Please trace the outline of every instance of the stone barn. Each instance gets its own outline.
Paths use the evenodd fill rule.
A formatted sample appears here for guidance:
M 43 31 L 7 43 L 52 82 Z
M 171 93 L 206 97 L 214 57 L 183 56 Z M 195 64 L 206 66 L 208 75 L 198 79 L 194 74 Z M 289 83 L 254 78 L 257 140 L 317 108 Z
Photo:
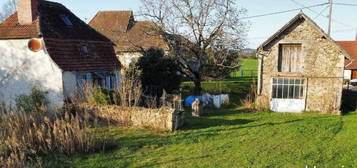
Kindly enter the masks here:
M 340 108 L 342 95 L 345 60 L 351 62 L 352 60 L 349 54 L 338 45 L 313 21 L 303 13 L 300 13 L 262 44 L 257 50 L 259 57 L 258 93 L 257 102 L 258 106 L 264 107 L 276 112 L 293 112 L 314 111 L 339 115 L 341 114 Z
M 38 85 L 42 89 L 48 92 L 49 108 L 61 108 L 66 100 L 70 100 L 77 90 L 81 88 L 84 82 L 94 85 L 110 89 L 116 86 L 119 80 L 120 74 L 120 63 L 115 54 L 114 49 L 114 44 L 107 38 L 93 29 L 88 25 L 77 17 L 63 5 L 58 3 L 41 0 L 17 0 L 17 12 L 9 17 L 0 25 L 0 103 L 9 101 L 12 105 L 16 104 L 16 98 L 20 95 L 28 95 L 34 85 Z

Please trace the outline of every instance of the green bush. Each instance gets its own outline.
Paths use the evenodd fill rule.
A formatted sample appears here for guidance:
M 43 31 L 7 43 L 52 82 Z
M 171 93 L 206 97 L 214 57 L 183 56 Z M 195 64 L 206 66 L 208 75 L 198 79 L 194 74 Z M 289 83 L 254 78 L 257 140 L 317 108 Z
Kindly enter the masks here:
M 46 97 L 46 95 L 49 93 L 45 91 L 43 91 L 38 87 L 40 86 L 35 86 L 31 89 L 31 93 L 28 95 L 21 95 L 16 98 L 16 105 L 19 110 L 22 110 L 28 112 L 36 111 L 40 111 L 42 107 L 43 108 L 44 108 L 48 106 L 49 102 Z
M 106 89 L 98 87 L 94 87 L 96 88 L 93 88 L 93 92 L 92 95 L 89 100 L 89 103 L 93 103 L 99 105 L 106 105 L 111 104 L 111 96 L 109 95 L 112 95 L 111 91 L 109 91 Z
M 176 90 L 179 90 L 182 79 L 182 76 L 178 74 L 180 68 L 176 60 L 172 58 L 165 55 L 164 51 L 160 49 L 150 48 L 144 52 L 143 58 L 141 56 L 136 64 L 137 69 L 141 72 L 140 76 L 143 88 L 146 94 L 153 96 L 160 97 L 163 90 L 164 90 L 170 93 Z

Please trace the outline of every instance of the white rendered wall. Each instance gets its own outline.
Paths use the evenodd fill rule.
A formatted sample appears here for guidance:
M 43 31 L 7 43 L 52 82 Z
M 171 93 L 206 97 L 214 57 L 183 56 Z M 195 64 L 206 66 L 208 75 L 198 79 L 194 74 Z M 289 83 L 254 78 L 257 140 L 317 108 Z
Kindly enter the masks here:
M 123 67 L 124 66 L 126 68 L 128 68 L 131 62 L 135 60 L 137 60 L 143 55 L 139 52 L 124 52 L 122 53 L 121 53 L 118 55 L 117 56 Z
M 28 49 L 29 38 L 24 40 L 0 40 L 0 102 L 9 102 L 15 107 L 15 98 L 22 94 L 28 94 L 31 92 L 31 88 L 35 85 L 39 85 L 41 89 L 48 92 L 47 96 L 50 103 L 49 108 L 57 108 L 63 106 L 63 92 L 62 71 L 53 61 L 44 49 L 36 53 Z
M 351 79 L 351 70 L 344 70 L 344 79 L 352 80 Z

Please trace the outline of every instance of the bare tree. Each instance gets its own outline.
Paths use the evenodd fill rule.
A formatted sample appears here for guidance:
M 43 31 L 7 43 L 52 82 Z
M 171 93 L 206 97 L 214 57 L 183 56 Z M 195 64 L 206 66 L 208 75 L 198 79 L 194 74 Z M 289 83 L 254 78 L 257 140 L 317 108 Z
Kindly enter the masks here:
M 201 84 L 201 80 L 206 76 L 218 77 L 230 72 L 238 66 L 238 60 L 236 55 L 231 51 L 236 51 L 242 49 L 245 44 L 245 38 L 248 27 L 246 22 L 241 21 L 240 17 L 246 13 L 245 9 L 238 7 L 236 0 L 142 0 L 141 15 L 155 22 L 158 27 L 156 30 L 166 41 L 170 48 L 173 56 L 175 56 L 182 68 L 182 73 L 188 76 L 194 81 L 196 94 L 200 94 L 202 89 Z
M 9 0 L 3 4 L 1 8 L 0 15 L 0 22 L 4 21 L 5 19 L 11 15 L 16 12 L 16 0 Z

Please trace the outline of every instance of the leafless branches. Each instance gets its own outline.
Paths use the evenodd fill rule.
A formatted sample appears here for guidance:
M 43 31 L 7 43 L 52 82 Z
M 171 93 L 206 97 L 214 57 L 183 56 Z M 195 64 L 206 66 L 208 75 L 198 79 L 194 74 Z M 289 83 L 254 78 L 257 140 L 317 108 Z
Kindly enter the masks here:
M 236 51 L 243 48 L 245 44 L 245 39 L 247 28 L 247 23 L 238 19 L 247 13 L 245 9 L 241 8 L 237 5 L 236 0 L 142 0 L 143 5 L 141 9 L 141 15 L 155 22 L 160 27 L 156 30 L 166 41 L 170 46 L 173 55 L 177 57 L 186 75 L 190 76 L 199 86 L 202 75 L 212 76 L 209 72 L 202 72 L 208 66 L 214 66 L 222 71 L 228 71 L 236 67 L 238 63 L 231 51 Z M 200 87 L 195 86 L 200 90 Z

